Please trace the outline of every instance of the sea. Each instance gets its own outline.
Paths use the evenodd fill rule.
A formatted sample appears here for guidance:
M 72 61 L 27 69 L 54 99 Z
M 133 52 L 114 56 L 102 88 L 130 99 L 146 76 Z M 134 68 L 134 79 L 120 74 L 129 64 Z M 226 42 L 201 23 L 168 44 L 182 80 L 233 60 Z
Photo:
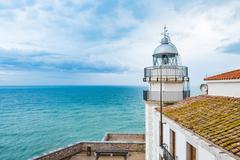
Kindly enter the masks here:
M 74 143 L 85 140 L 101 140 L 106 132 L 117 132 L 144 133 L 144 104 L 142 96 L 142 91 L 147 87 L 137 86 L 2 86 L 0 89 L 0 160 L 25 160 L 49 151 Z M 197 89 L 193 87 L 193 96 L 198 94 Z

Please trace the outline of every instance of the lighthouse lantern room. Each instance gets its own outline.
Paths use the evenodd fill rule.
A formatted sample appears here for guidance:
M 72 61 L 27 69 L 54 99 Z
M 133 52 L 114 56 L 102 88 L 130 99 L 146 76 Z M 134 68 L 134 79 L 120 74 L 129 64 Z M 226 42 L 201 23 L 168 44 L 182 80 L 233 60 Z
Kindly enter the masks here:
M 188 71 L 188 67 L 182 66 L 179 53 L 175 45 L 171 42 L 170 37 L 167 30 L 164 26 L 163 37 L 161 40 L 161 44 L 156 47 L 152 56 L 153 58 L 153 66 L 144 68 L 144 76 L 143 81 L 149 83 L 149 90 L 144 92 L 144 101 L 160 101 L 160 96 L 164 104 L 174 103 L 185 98 L 190 96 L 189 83 Z M 159 94 L 161 89 L 162 96 Z

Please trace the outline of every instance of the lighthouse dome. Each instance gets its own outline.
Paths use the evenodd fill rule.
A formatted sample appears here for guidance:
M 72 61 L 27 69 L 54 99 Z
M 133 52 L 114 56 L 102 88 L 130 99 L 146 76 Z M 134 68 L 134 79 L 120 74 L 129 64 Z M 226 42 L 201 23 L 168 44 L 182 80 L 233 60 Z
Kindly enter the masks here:
M 176 48 L 174 44 L 171 43 L 169 35 L 168 36 L 167 31 L 164 27 L 164 33 L 163 33 L 164 35 L 162 39 L 161 40 L 161 44 L 159 46 L 158 45 L 154 51 L 154 55 L 160 55 L 165 54 L 163 55 L 168 54 L 174 54 L 172 55 L 178 54 L 177 48 Z
M 157 46 L 155 50 L 154 49 L 153 58 L 153 62 L 154 66 L 173 66 L 177 66 L 181 64 L 180 59 L 180 55 L 179 57 L 178 51 L 174 44 L 172 43 L 171 43 L 169 35 L 167 32 L 166 26 L 165 28 L 164 26 L 163 38 L 161 40 L 161 44 Z
M 158 46 L 156 48 L 154 51 L 154 55 L 160 55 L 165 54 L 163 55 L 168 54 L 174 54 L 174 55 L 178 54 L 177 47 L 176 49 L 175 45 L 170 42 L 166 43 L 164 43 L 160 42 L 162 43 Z

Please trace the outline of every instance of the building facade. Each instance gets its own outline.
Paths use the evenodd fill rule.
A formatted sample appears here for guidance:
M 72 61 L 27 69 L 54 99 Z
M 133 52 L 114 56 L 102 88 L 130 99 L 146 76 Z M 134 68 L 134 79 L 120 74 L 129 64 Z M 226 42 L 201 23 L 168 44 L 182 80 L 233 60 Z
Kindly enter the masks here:
M 221 96 L 240 97 L 240 69 L 236 69 L 238 70 L 235 70 L 212 76 L 208 77 L 205 78 L 206 86 L 202 85 L 202 89 L 206 90 L 208 95 Z
M 163 147 L 159 147 L 158 139 L 162 135 L 157 128 L 159 120 L 160 120 L 159 109 L 154 109 L 152 119 L 153 127 L 152 131 L 153 137 L 153 148 L 151 160 L 160 160 L 158 159 L 172 160 L 240 160 L 240 138 L 239 140 L 240 133 L 239 129 L 240 125 L 240 100 L 237 98 L 231 98 L 219 96 L 198 96 L 189 98 L 183 101 L 167 107 L 163 109 Z M 228 114 L 223 114 L 223 111 Z

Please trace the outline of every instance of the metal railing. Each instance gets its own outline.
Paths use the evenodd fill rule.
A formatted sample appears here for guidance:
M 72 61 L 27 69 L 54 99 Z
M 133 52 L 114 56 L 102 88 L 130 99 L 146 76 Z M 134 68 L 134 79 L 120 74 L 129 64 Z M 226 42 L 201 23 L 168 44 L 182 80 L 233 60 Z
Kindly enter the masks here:
M 166 145 L 162 145 L 163 155 L 163 159 L 166 160 L 174 160 L 176 159 L 172 156 L 174 155 L 170 155 L 172 154 L 167 150 L 167 146 Z
M 150 67 L 144 68 L 144 78 L 158 78 L 162 77 L 164 79 L 183 79 L 184 77 L 188 77 L 188 67 L 182 66 L 154 66 Z
M 190 97 L 190 90 L 185 90 L 187 91 L 163 91 L 162 94 L 163 102 L 176 102 L 184 99 L 188 97 Z M 160 101 L 160 93 L 162 92 L 158 91 L 145 91 L 147 90 L 143 91 L 143 99 L 146 101 Z

